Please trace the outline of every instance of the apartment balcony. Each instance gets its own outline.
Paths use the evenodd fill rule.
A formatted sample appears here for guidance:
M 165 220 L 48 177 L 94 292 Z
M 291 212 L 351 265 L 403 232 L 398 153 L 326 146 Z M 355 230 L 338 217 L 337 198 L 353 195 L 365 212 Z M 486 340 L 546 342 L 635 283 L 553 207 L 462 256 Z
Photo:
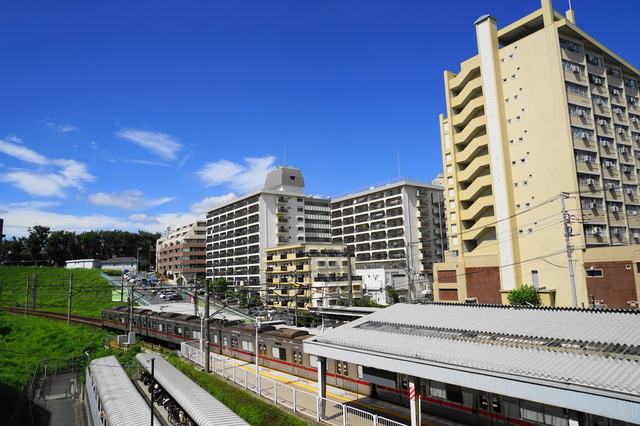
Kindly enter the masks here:
M 276 200 L 276 204 L 280 205 L 284 204 L 288 204 L 288 198 L 286 197 L 277 197 Z
M 295 272 L 312 272 L 312 265 L 306 264 L 304 265 L 296 265 L 295 268 Z
M 403 210 L 401 209 L 395 209 L 397 210 L 392 210 L 388 212 L 387 211 L 387 216 L 391 217 L 394 216 L 399 216 L 403 214 Z
M 276 234 L 279 235 L 284 235 L 288 234 L 289 230 L 287 227 L 279 226 L 276 231 Z
M 388 238 L 394 238 L 398 237 L 403 236 L 405 235 L 404 230 L 400 230 L 398 231 L 389 231 L 387 234 Z
M 276 225 L 283 225 L 288 224 L 288 218 L 284 217 L 285 216 L 278 215 L 276 219 Z
M 423 208 L 424 209 L 418 209 L 418 217 L 421 218 L 428 217 L 429 215 L 429 214 L 428 210 Z
M 355 241 L 358 242 L 368 241 L 370 240 L 370 236 L 367 234 L 363 234 L 365 235 L 357 235 Z
M 279 237 L 278 236 L 277 245 L 280 245 L 289 244 L 289 238 L 287 237 L 281 237 L 283 236 Z
M 350 219 L 344 219 L 342 223 L 343 225 L 347 225 L 354 224 L 354 222 L 355 222 L 353 218 L 348 218 Z
M 371 234 L 371 238 L 372 240 L 385 239 L 387 235 L 385 232 L 375 232 Z

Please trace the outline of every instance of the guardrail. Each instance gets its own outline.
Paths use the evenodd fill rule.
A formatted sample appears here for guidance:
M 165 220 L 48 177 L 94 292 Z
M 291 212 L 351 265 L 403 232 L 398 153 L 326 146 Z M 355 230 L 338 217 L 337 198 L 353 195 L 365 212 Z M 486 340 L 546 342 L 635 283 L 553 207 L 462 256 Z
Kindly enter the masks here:
M 210 367 L 212 372 L 270 400 L 277 405 L 282 405 L 295 412 L 312 418 L 316 421 L 336 426 L 405 426 L 405 424 L 321 397 L 315 394 L 297 389 L 233 364 L 229 360 L 214 353 L 210 353 Z M 182 342 L 181 347 L 181 356 L 199 365 L 204 366 L 204 351 L 199 349 L 200 342 Z

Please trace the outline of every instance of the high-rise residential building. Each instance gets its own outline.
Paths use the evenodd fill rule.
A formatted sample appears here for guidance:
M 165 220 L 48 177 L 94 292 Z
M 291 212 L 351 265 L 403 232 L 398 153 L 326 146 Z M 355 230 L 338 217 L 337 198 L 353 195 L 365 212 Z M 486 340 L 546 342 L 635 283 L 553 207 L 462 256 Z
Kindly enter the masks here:
M 331 212 L 332 243 L 345 245 L 354 254 L 357 274 L 363 277 L 365 290 L 369 289 L 373 292 L 381 292 L 390 287 L 408 301 L 429 297 L 433 278 L 432 271 L 434 263 L 443 260 L 444 252 L 447 248 L 443 188 L 423 180 L 403 177 L 348 192 L 331 199 Z M 380 293 L 373 298 L 380 301 Z
M 192 223 L 186 224 L 175 228 L 168 226 L 164 234 L 156 241 L 157 265 L 156 271 L 163 275 L 174 279 L 181 278 L 189 282 L 204 277 L 206 257 L 205 253 L 206 221 L 197 221 Z
M 330 207 L 329 200 L 304 194 L 303 189 L 305 185 L 303 175 L 299 169 L 282 166 L 272 171 L 266 176 L 264 188 L 212 208 L 207 214 L 207 235 L 206 244 L 207 258 L 206 277 L 214 280 L 220 277 L 225 277 L 229 285 L 255 286 L 255 290 L 260 290 L 261 281 L 260 277 L 266 268 L 261 254 L 264 249 L 300 243 L 330 244 L 331 240 L 330 225 Z
M 528 284 L 538 287 L 545 303 L 560 306 L 606 305 L 615 308 L 637 308 L 640 253 L 640 194 L 638 176 L 640 164 L 640 113 L 638 85 L 640 74 L 638 70 L 578 27 L 572 9 L 563 15 L 553 10 L 551 0 L 542 0 L 542 8 L 499 30 L 495 17 L 484 15 L 475 22 L 478 54 L 461 63 L 459 73 L 445 72 L 446 114 L 440 117 L 449 243 L 446 262 L 435 266 L 435 298 L 442 301 L 477 301 L 481 303 L 502 303 L 509 290 Z

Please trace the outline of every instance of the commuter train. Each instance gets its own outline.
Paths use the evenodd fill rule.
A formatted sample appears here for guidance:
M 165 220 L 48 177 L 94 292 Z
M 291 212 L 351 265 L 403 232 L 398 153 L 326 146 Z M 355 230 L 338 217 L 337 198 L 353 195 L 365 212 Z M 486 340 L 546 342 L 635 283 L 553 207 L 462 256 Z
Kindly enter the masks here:
M 422 379 L 422 410 L 431 414 L 463 423 L 482 426 L 499 424 L 524 426 L 545 424 L 562 425 L 626 426 L 631 424 L 586 413 L 581 413 L 557 407 L 445 383 Z M 340 361 L 327 359 L 327 384 L 374 398 L 409 407 L 408 378 L 404 375 L 388 371 L 384 371 Z M 259 361 L 261 366 L 313 380 L 318 379 L 315 358 L 303 352 L 303 341 L 313 336 L 304 330 L 292 328 L 277 328 L 272 325 L 262 325 L 259 331 L 258 345 Z M 132 330 L 144 339 L 172 347 L 179 347 L 182 342 L 200 340 L 202 323 L 199 316 L 163 312 L 134 308 L 132 318 Z M 242 321 L 210 320 L 209 325 L 210 351 L 219 354 L 254 363 L 255 326 Z M 102 324 L 104 328 L 124 332 L 129 330 L 129 315 L 127 307 L 114 307 L 102 310 Z

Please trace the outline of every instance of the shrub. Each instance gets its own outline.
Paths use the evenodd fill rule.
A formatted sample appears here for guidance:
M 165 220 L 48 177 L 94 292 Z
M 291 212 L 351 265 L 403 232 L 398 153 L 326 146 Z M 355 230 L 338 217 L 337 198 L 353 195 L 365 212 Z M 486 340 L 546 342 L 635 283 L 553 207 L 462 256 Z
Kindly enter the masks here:
M 537 306 L 541 305 L 541 299 L 537 289 L 534 286 L 525 284 L 518 288 L 512 290 L 508 293 L 507 297 L 509 304 L 514 305 L 532 305 Z

